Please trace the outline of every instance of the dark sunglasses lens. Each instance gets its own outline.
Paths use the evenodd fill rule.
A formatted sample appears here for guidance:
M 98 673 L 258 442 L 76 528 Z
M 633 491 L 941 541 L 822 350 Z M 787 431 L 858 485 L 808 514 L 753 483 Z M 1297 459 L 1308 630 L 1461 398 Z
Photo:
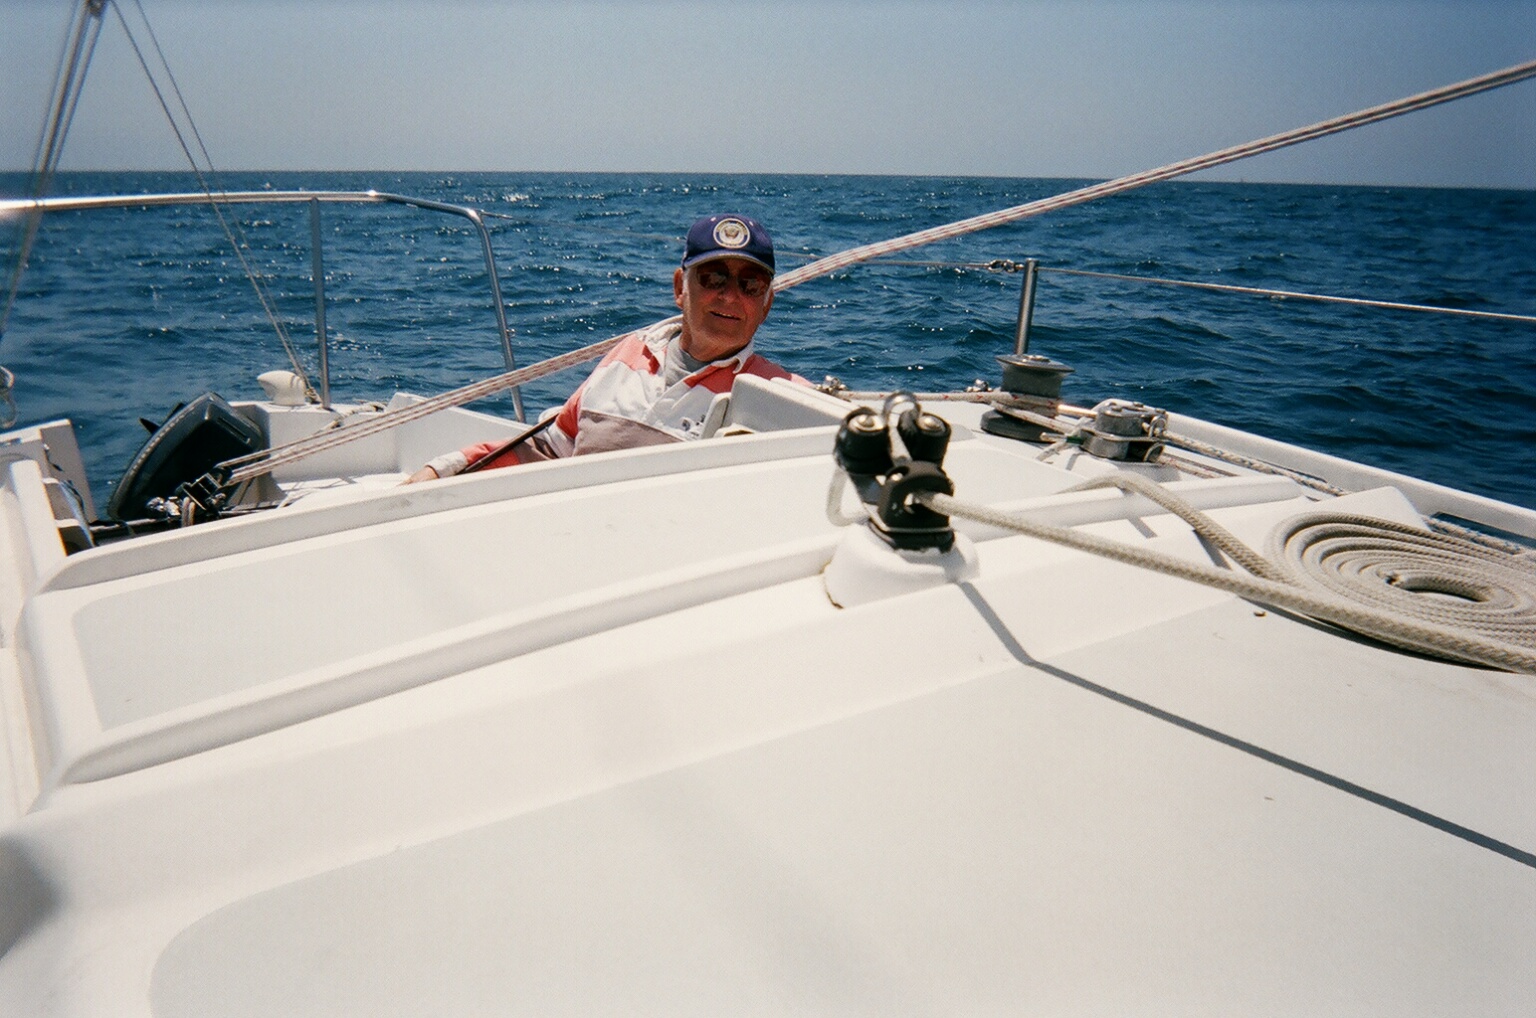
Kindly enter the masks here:
M 747 271 L 734 278 L 727 268 L 706 266 L 695 269 L 699 284 L 705 289 L 713 291 L 722 289 L 730 285 L 733 279 L 742 294 L 750 298 L 760 297 L 766 293 L 769 287 L 771 277 L 754 271 Z

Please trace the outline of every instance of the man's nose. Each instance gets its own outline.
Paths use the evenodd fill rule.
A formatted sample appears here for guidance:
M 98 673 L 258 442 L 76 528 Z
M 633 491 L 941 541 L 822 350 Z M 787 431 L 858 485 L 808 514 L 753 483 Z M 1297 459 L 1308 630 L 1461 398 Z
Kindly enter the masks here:
M 741 289 L 739 277 L 732 275 L 727 277 L 725 285 L 713 292 L 718 296 L 729 301 L 737 302 L 747 299 Z

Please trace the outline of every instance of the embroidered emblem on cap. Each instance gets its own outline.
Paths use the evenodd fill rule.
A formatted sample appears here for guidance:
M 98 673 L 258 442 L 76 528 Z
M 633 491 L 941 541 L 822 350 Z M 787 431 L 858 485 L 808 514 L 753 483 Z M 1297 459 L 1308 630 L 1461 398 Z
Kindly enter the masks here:
M 741 220 L 733 218 L 722 219 L 714 228 L 713 233 L 714 240 L 723 247 L 737 249 L 744 247 L 751 241 L 750 229 Z

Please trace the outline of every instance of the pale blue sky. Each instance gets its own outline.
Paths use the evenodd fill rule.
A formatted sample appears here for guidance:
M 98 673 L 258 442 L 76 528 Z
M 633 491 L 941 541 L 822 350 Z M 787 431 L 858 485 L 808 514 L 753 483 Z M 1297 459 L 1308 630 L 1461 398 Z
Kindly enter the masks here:
M 1113 177 L 1223 147 L 1536 58 L 1536 0 L 1240 0 L 991 0 L 668 2 L 485 3 L 408 0 L 142 0 L 219 169 L 370 169 L 877 173 Z M 1223 169 L 1219 179 L 1536 187 L 1536 81 Z M 184 165 L 120 27 L 110 14 L 62 165 L 66 168 L 173 168 Z M 0 0 L 0 169 L 29 167 L 71 0 Z

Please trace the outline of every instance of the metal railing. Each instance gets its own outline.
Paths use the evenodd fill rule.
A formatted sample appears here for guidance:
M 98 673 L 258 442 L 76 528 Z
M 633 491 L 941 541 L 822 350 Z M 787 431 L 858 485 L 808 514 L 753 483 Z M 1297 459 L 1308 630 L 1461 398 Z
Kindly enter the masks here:
M 1044 273 L 1262 297 L 1274 300 L 1295 300 L 1346 305 L 1386 310 L 1422 312 L 1479 319 L 1536 325 L 1536 315 L 1488 311 L 1305 292 L 1077 269 L 1042 264 L 1037 258 L 1014 259 L 994 258 L 984 262 L 969 261 L 909 260 L 881 258 L 867 262 L 873 266 L 891 266 L 933 269 L 957 269 L 1023 275 L 1015 333 L 1015 357 L 1027 354 L 1030 331 L 1032 326 L 1039 274 Z
M 1338 304 L 1386 310 L 1421 312 L 1536 325 L 1536 315 L 1495 312 L 1265 288 L 1084 270 L 1042 265 L 1033 257 L 1021 261 L 997 259 L 984 263 L 960 263 L 883 261 L 876 264 L 964 267 L 989 271 L 1018 272 L 1024 276 L 1015 331 L 1015 356 L 1023 356 L 1027 353 L 1035 306 L 1038 274 L 1042 272 L 1106 280 L 1186 288 L 1283 300 L 1295 300 Z
M 319 354 L 322 404 L 329 406 L 329 364 L 325 314 L 325 295 L 319 207 L 324 203 L 393 204 L 458 216 L 473 223 L 480 239 L 503 354 L 508 372 L 516 367 L 491 240 L 480 212 L 474 208 L 378 191 L 254 191 L 207 193 L 182 193 L 45 198 L 41 199 L 0 199 L 0 219 L 19 214 L 102 209 L 199 205 L 272 204 L 308 204 L 311 220 L 312 257 L 315 293 L 315 325 Z M 525 413 L 519 388 L 510 389 L 518 421 L 525 421 Z

